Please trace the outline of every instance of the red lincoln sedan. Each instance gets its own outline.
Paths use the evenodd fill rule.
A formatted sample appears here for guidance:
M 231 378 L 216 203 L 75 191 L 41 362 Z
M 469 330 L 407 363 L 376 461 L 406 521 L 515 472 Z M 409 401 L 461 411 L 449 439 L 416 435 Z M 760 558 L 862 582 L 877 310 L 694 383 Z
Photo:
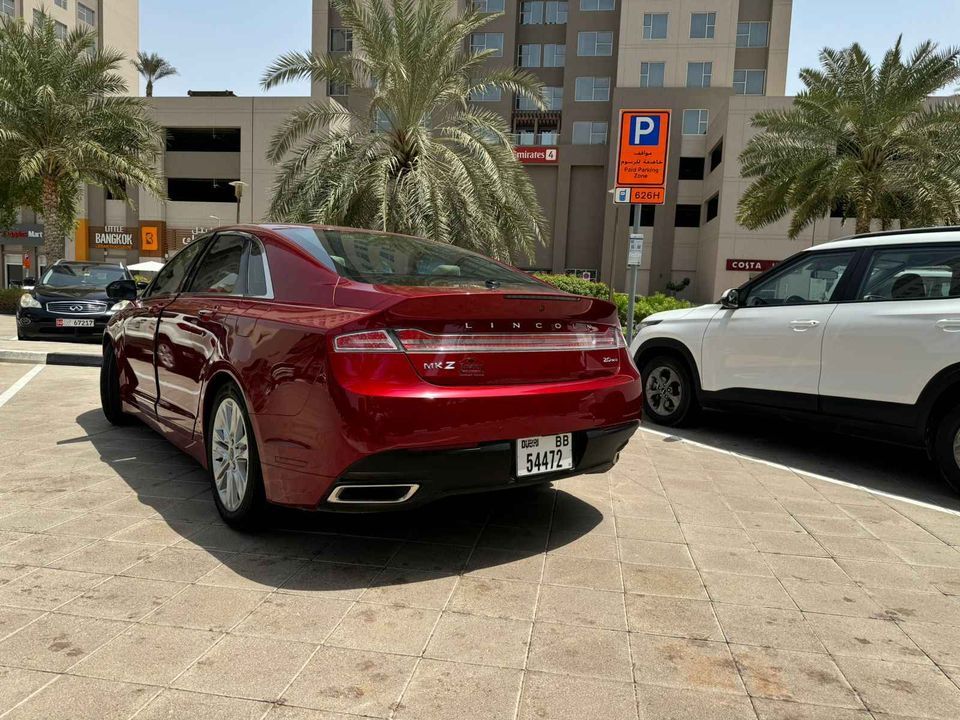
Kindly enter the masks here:
M 104 334 L 101 394 L 103 412 L 112 424 L 137 416 L 209 469 L 217 508 L 227 524 L 251 527 L 266 502 L 319 510 L 371 510 L 410 506 L 443 496 L 540 483 L 571 475 L 608 471 L 637 427 L 642 408 L 639 375 L 626 350 L 615 307 L 606 301 L 564 294 L 518 270 L 463 249 L 418 238 L 344 228 L 289 225 L 256 225 L 225 228 L 197 238 L 174 256 L 139 297 L 131 281 L 116 281 L 108 290 L 120 303 Z

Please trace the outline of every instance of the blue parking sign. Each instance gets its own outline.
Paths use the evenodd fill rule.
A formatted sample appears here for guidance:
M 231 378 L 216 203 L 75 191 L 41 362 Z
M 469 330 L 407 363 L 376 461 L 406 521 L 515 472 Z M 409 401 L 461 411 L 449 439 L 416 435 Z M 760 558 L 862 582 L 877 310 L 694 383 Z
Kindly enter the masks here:
M 660 115 L 637 115 L 630 118 L 629 144 L 636 146 L 655 146 L 659 144 L 660 140 Z

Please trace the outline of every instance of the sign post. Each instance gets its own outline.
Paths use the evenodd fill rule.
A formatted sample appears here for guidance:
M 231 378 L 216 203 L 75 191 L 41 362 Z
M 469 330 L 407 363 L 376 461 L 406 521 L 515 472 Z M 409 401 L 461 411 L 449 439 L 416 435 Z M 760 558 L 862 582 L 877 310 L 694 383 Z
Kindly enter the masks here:
M 627 345 L 630 346 L 634 337 L 635 301 L 637 291 L 638 273 L 642 260 L 644 235 L 640 233 L 631 233 L 629 237 L 628 264 L 630 272 L 630 290 L 628 298 L 627 321 Z

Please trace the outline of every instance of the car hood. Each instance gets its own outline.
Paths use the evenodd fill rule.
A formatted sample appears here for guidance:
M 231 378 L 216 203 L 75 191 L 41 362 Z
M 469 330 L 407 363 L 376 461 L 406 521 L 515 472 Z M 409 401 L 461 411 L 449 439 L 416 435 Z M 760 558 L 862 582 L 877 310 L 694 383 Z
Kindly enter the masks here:
M 644 319 L 644 322 L 654 321 L 659 322 L 677 320 L 685 318 L 689 320 L 694 319 L 708 319 L 713 317 L 720 308 L 719 304 L 714 303 L 695 307 L 664 311 L 653 314 Z
M 62 299 L 107 300 L 108 297 L 105 289 L 91 288 L 57 288 L 39 285 L 34 287 L 33 292 L 36 297 L 51 300 Z

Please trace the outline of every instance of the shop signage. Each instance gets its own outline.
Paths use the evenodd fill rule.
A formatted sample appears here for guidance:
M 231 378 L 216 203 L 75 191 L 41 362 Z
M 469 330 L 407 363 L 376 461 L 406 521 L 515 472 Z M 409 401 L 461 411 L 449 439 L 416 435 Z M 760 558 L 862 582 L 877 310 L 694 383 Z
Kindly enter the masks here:
M 514 152 L 516 157 L 519 162 L 525 164 L 553 164 L 558 162 L 558 148 L 554 147 L 538 146 L 514 146 Z
M 140 228 L 141 242 L 141 251 L 159 251 L 159 228 L 155 226 L 143 226 Z
M 33 247 L 42 245 L 43 241 L 43 226 L 38 224 L 16 224 L 6 229 L 0 229 L 0 244 L 10 244 Z
M 768 270 L 779 264 L 780 260 L 745 259 L 733 258 L 728 258 L 726 261 L 726 271 L 762 272 Z
M 209 228 L 197 226 L 191 229 L 168 229 L 168 248 L 171 250 L 176 250 L 190 243 L 198 236 L 209 231 Z
M 616 187 L 665 187 L 666 183 L 670 121 L 671 113 L 667 110 L 621 110 L 616 172 Z
M 110 248 L 133 249 L 135 246 L 135 239 L 137 232 L 137 228 L 121 226 L 105 226 L 101 227 L 91 227 L 90 232 L 92 240 L 91 244 L 95 247 L 102 248 Z

